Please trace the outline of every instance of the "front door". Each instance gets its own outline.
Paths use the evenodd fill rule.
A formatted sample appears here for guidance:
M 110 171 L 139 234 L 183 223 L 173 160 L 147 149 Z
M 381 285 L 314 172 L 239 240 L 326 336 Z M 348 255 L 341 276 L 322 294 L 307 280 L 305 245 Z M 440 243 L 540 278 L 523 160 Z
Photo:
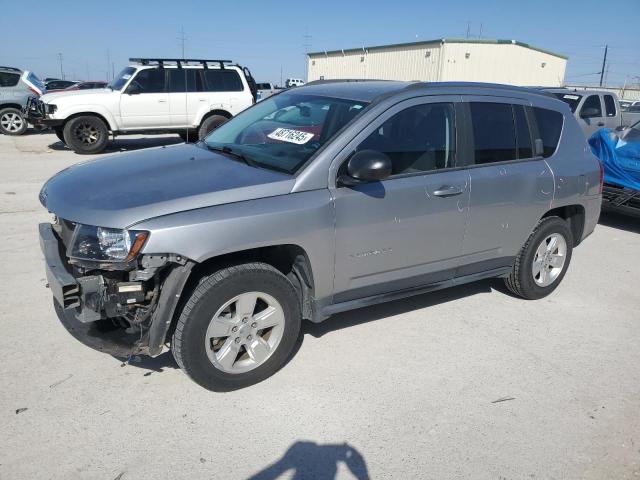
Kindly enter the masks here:
M 390 157 L 393 168 L 392 174 L 387 180 L 348 187 L 339 185 L 332 190 L 336 213 L 336 241 L 334 302 L 337 303 L 439 282 L 451 279 L 458 264 L 468 213 L 469 188 L 468 173 L 463 169 L 456 169 L 457 153 L 455 98 L 439 96 L 437 102 L 420 99 L 410 100 L 397 105 L 383 114 L 379 119 L 358 135 L 347 148 L 346 152 L 370 149 L 382 152 Z M 338 176 L 346 172 L 348 158 L 339 160 Z
M 170 114 L 168 98 L 168 94 L 165 89 L 165 70 L 160 68 L 140 70 L 120 96 L 120 106 L 121 124 L 123 130 L 166 128 L 170 128 Z
M 599 94 L 593 94 L 587 96 L 580 107 L 578 113 L 578 120 L 587 138 L 588 138 L 596 131 L 605 126 L 605 119 L 601 100 Z

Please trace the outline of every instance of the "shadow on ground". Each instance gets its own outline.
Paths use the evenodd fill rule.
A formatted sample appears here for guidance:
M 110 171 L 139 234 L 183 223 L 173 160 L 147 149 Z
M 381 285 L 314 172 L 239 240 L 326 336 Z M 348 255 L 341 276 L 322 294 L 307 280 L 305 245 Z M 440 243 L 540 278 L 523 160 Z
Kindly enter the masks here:
M 298 480 L 307 479 L 316 479 L 331 480 L 336 478 L 339 464 L 343 463 L 355 478 L 359 480 L 369 479 L 366 463 L 362 455 L 354 448 L 347 443 L 320 445 L 314 442 L 306 441 L 298 441 L 292 445 L 278 461 L 266 467 L 257 473 L 249 477 L 250 480 L 272 480 L 283 478 Z
M 304 322 L 302 326 L 302 332 L 288 360 L 282 368 L 296 355 L 303 343 L 304 336 L 308 334 L 318 338 L 330 332 L 389 317 L 429 307 L 481 293 L 490 293 L 494 290 L 505 294 L 511 295 L 500 279 L 489 279 L 403 299 L 341 313 L 333 316 L 321 323 Z M 129 360 L 127 365 L 149 371 L 144 376 L 148 376 L 155 372 L 161 373 L 166 368 L 179 368 L 170 351 L 168 351 L 154 358 L 143 356 L 133 356 Z
M 128 151 L 134 151 L 140 149 L 162 146 L 165 146 L 183 143 L 183 141 L 178 135 L 172 135 L 170 136 L 152 136 L 141 138 L 127 138 L 126 136 L 116 137 L 116 141 L 110 141 L 106 148 L 102 153 L 110 153 Z M 62 151 L 71 151 L 66 145 L 66 144 L 58 140 L 48 145 L 48 147 L 53 150 Z
M 320 337 L 329 332 L 405 313 L 411 311 L 425 308 L 481 293 L 489 293 L 494 289 L 507 294 L 506 289 L 501 289 L 502 281 L 497 279 L 495 280 L 485 280 L 449 288 L 416 296 L 337 314 L 321 323 L 314 324 L 307 321 L 303 327 L 303 331 L 315 337 Z
M 640 233 L 640 217 L 636 217 L 620 213 L 603 210 L 599 220 L 599 224 L 606 226 L 623 230 L 634 233 Z

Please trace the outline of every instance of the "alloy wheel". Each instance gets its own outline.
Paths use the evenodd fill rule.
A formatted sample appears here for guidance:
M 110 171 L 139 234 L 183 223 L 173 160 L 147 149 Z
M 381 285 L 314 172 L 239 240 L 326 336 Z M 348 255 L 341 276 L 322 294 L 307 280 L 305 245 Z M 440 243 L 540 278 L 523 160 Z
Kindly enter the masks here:
M 285 324 L 284 310 L 278 301 L 271 295 L 261 292 L 246 292 L 227 301 L 215 314 L 211 320 L 207 329 L 205 339 L 205 349 L 209 359 L 217 369 L 229 373 L 243 373 L 254 369 L 265 363 L 276 350 L 283 336 Z
M 18 132 L 23 128 L 24 122 L 23 118 L 19 114 L 12 112 L 7 112 L 0 117 L 0 124 L 6 131 L 13 132 Z
M 555 233 L 546 237 L 539 245 L 534 256 L 532 264 L 532 273 L 535 283 L 541 287 L 546 287 L 553 284 L 562 272 L 565 264 L 567 252 L 567 244 L 565 239 L 560 233 Z
M 74 131 L 74 135 L 78 140 L 84 144 L 88 145 L 92 145 L 98 142 L 100 138 L 100 131 L 93 125 L 89 123 L 80 123 L 75 127 Z

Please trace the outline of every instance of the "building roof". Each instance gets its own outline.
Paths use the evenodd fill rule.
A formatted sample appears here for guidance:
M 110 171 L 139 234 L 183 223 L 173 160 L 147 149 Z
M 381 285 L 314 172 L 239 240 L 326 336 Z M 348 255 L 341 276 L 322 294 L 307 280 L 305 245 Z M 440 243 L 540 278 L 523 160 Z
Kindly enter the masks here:
M 544 49 L 522 42 L 514 40 L 500 39 L 468 39 L 443 38 L 439 39 L 429 40 L 424 41 L 372 46 L 366 46 L 359 48 L 314 52 L 308 53 L 309 58 L 332 54 L 343 53 L 351 53 L 401 47 L 428 46 L 440 45 L 446 43 L 499 44 L 510 44 L 519 46 L 561 58 L 567 60 L 567 56 Z

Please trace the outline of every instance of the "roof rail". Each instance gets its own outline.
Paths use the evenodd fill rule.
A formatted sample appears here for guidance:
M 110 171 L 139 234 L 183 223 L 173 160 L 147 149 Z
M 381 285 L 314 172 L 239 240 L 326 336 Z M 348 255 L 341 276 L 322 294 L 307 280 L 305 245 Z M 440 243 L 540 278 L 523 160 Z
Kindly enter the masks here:
M 225 68 L 225 63 L 232 63 L 232 60 L 208 59 L 187 59 L 157 58 L 130 58 L 129 61 L 143 65 L 149 65 L 154 63 L 162 67 L 166 63 L 176 64 L 178 68 L 182 68 L 182 64 L 195 63 L 200 63 L 205 69 L 208 68 L 208 63 L 217 63 L 221 69 Z
M 391 81 L 389 80 L 365 79 L 324 79 L 322 80 L 316 80 L 306 83 L 305 86 L 338 83 L 354 83 L 358 82 L 377 81 Z
M 1 69 L 4 69 L 18 72 L 22 72 L 22 70 L 14 67 L 2 66 L 0 66 Z

